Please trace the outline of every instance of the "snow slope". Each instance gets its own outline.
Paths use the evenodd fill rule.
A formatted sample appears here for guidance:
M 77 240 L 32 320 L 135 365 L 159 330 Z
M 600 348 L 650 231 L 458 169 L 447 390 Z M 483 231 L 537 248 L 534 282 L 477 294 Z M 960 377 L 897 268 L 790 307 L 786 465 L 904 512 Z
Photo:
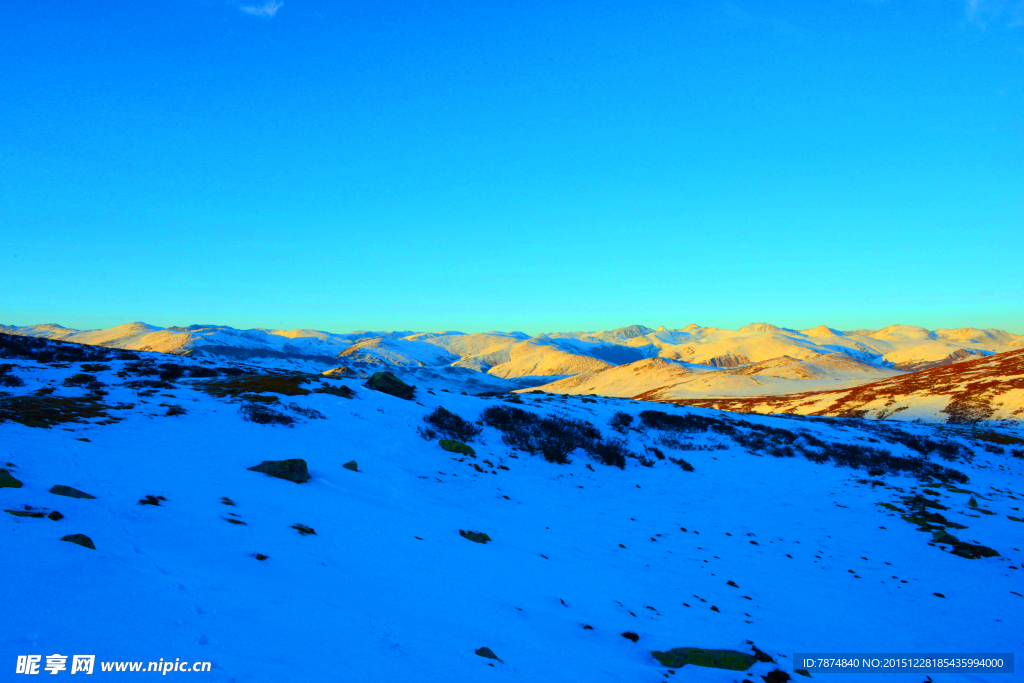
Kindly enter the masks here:
M 111 359 L 109 370 L 9 359 L 6 373 L 22 380 L 0 402 L 0 464 L 25 485 L 0 489 L 0 508 L 59 510 L 61 521 L 0 515 L 5 599 L 0 602 L 0 663 L 9 668 L 20 654 L 96 654 L 98 659 L 212 661 L 211 681 L 594 681 L 678 680 L 722 683 L 742 680 L 736 672 L 687 666 L 668 674 L 650 652 L 683 646 L 749 650 L 751 640 L 791 674 L 793 652 L 1014 652 L 1023 655 L 1024 601 L 1020 516 L 1024 460 L 1006 452 L 990 452 L 959 433 L 910 424 L 906 434 L 954 441 L 973 455 L 940 462 L 969 474 L 969 484 L 927 487 L 905 475 L 876 476 L 798 457 L 772 457 L 748 450 L 711 431 L 691 434 L 673 449 L 656 430 L 635 426 L 622 435 L 628 447 L 651 458 L 651 468 L 631 458 L 623 469 L 605 466 L 578 450 L 565 466 L 506 447 L 495 428 L 485 427 L 470 458 L 451 453 L 416 434 L 426 414 L 440 405 L 472 421 L 502 398 L 463 395 L 443 385 L 418 384 L 416 401 L 404 401 L 346 381 L 356 396 L 258 394 L 298 420 L 293 429 L 242 421 L 237 401 L 205 392 L 206 379 L 179 379 L 168 389 L 132 389 L 128 363 Z M 736 429 L 792 429 L 842 443 L 879 443 L 897 455 L 915 455 L 869 422 L 758 416 L 728 417 L 711 411 L 618 400 L 528 394 L 519 399 L 527 411 L 589 420 L 609 439 L 612 414 L 655 408 L 726 421 Z M 945 517 L 967 526 L 956 536 L 997 549 L 1001 556 L 972 560 L 954 556 L 885 506 L 923 491 L 946 505 Z M 110 414 L 41 428 L 18 423 L 23 398 L 97 400 Z M 301 485 L 246 470 L 264 459 L 307 459 L 312 479 Z M 90 371 L 109 393 L 98 400 L 63 381 Z M 90 501 L 47 493 L 57 483 L 94 494 Z M 936 681 L 1003 681 L 1006 676 L 943 674 Z M 692 473 L 654 455 L 653 447 L 693 463 Z M 88 534 L 95 551 L 58 540 L 71 533 Z M 493 540 L 483 546 L 460 537 L 459 530 L 485 531 Z M 744 677 L 756 681 L 776 666 L 759 662 Z M 322 412 L 324 419 L 303 418 L 291 405 Z M 340 384 L 312 376 L 300 389 Z M 473 654 L 483 645 L 495 651 L 500 663 Z M 137 504 L 147 495 L 165 497 L 159 506 Z M 857 675 L 830 674 L 829 681 L 861 681 Z M 295 524 L 310 525 L 316 535 L 300 536 Z M 166 416 L 172 404 L 187 414 Z M 358 473 L 342 467 L 354 458 Z
M 681 399 L 686 404 L 743 412 L 859 417 L 882 419 L 939 421 L 955 423 L 982 420 L 1024 421 L 1024 349 L 898 376 L 861 385 L 848 390 L 810 392 L 780 396 L 728 399 Z M 652 399 L 661 398 L 651 394 Z
M 720 369 L 657 358 L 585 373 L 539 386 L 538 390 L 563 394 L 582 394 L 631 398 L 635 397 L 647 400 L 670 400 L 693 397 L 749 396 L 770 395 L 849 387 L 900 374 L 896 371 L 877 367 L 838 353 L 815 356 L 809 360 L 799 360 L 785 356 L 743 366 Z

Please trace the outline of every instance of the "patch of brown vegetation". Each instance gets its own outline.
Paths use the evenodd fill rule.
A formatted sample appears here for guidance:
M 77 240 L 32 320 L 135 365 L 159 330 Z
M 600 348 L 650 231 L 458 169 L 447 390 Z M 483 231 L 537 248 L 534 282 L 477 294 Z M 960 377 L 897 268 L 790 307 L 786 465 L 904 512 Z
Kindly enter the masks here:
M 0 422 L 13 422 L 36 428 L 48 428 L 56 424 L 71 423 L 83 423 L 96 418 L 104 418 L 106 424 L 117 421 L 121 418 L 112 418 L 106 411 L 111 410 L 121 410 L 131 408 L 132 404 L 105 405 L 95 394 L 81 397 L 58 397 L 50 395 L 7 396 L 0 406 Z
M 290 396 L 308 395 L 312 392 L 301 385 L 313 379 L 319 379 L 319 376 L 303 374 L 304 375 L 248 375 L 222 380 L 195 383 L 196 388 L 217 398 L 241 399 L 257 402 L 278 402 L 276 397 L 259 396 L 259 394 L 269 393 Z

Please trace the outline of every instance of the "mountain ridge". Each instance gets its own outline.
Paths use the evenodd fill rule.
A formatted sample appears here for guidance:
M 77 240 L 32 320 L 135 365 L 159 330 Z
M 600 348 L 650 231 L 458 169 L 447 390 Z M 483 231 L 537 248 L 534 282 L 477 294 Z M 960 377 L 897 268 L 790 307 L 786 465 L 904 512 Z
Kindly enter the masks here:
M 876 330 L 843 331 L 824 325 L 801 331 L 763 322 L 750 323 L 735 331 L 692 324 L 674 329 L 636 324 L 607 331 L 549 332 L 531 336 L 523 332 L 461 332 L 363 331 L 340 333 L 309 329 L 277 330 L 266 328 L 241 329 L 211 324 L 164 328 L 137 321 L 105 329 L 77 330 L 54 323 L 24 326 L 0 326 L 0 332 L 130 350 L 149 351 L 246 362 L 270 368 L 317 373 L 354 362 L 391 368 L 449 369 L 480 373 L 544 391 L 629 396 L 659 390 L 664 398 L 719 398 L 845 389 L 858 384 L 978 359 L 1024 347 L 1024 336 L 994 329 L 960 328 L 934 330 L 895 324 Z M 643 363 L 655 357 L 667 363 Z

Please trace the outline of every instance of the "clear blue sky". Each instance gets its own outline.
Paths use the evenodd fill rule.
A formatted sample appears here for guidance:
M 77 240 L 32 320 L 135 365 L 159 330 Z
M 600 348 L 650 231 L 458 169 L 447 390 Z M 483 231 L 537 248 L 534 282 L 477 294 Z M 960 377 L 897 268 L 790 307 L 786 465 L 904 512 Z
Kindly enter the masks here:
M 671 2 L 288 0 L 279 6 L 217 0 L 22 2 L 4 6 L 0 38 L 0 323 L 104 327 L 138 319 L 162 326 L 204 323 L 283 328 L 548 331 L 611 328 L 630 324 L 735 326 L 762 320 L 789 327 L 877 328 L 897 322 L 928 327 L 973 326 L 1024 332 L 1024 8 L 1023 0 L 745 1 Z

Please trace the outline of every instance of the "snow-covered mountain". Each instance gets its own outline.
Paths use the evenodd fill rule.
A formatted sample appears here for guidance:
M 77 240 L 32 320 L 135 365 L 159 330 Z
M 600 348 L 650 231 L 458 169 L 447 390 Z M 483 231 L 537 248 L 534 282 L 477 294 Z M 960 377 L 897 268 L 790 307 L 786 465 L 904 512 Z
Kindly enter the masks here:
M 459 368 L 409 367 L 399 377 L 416 386 L 413 401 L 369 389 L 360 379 L 247 371 L 234 361 L 222 367 L 206 357 L 127 352 L 0 336 L 0 545 L 3 549 L 0 658 L 12 679 L 17 657 L 40 655 L 40 674 L 54 652 L 66 655 L 93 654 L 98 680 L 120 680 L 111 662 L 209 662 L 212 670 L 196 677 L 216 682 L 340 681 L 693 681 L 703 683 L 798 680 L 794 652 L 1012 652 L 1024 656 L 1024 555 L 1020 550 L 1024 439 L 1020 431 L 786 416 L 739 415 L 638 401 L 541 394 L 465 396 L 445 373 L 505 380 Z M 677 648 L 726 651 L 740 671 L 683 663 L 666 657 Z M 934 680 L 950 683 L 1004 680 L 1004 674 L 942 672 Z M 638 362 L 690 371 L 679 361 L 647 359 Z M 829 672 L 828 681 L 859 683 L 863 676 Z M 560 465 L 550 442 L 568 447 Z
M 906 421 L 917 420 L 965 423 L 1000 421 L 1024 421 L 1024 350 L 1017 350 L 866 383 L 841 391 L 815 391 L 788 395 L 726 399 L 686 399 L 655 389 L 639 396 L 646 400 L 671 400 L 686 404 L 739 412 L 874 418 Z
M 455 367 L 545 387 L 549 391 L 624 396 L 660 389 L 670 397 L 750 396 L 847 387 L 905 372 L 934 368 L 1024 347 L 1024 336 L 997 330 L 959 329 L 930 331 L 923 328 L 895 325 L 879 330 L 841 331 L 825 326 L 799 331 L 757 322 L 734 330 L 689 325 L 681 329 L 653 328 L 639 325 L 599 332 L 555 332 L 531 336 L 521 332 L 464 333 L 451 331 L 422 333 L 404 331 L 335 333 L 310 330 L 237 329 L 214 325 L 162 328 L 142 323 L 132 323 L 104 330 L 79 331 L 55 325 L 0 326 L 0 332 L 127 349 L 164 352 L 220 360 L 242 361 L 269 367 L 314 372 L 353 362 L 390 367 Z
M 539 390 L 563 394 L 588 394 L 629 398 L 642 397 L 651 400 L 669 400 L 691 397 L 752 396 L 783 394 L 799 391 L 845 388 L 884 378 L 904 374 L 899 371 L 872 365 L 838 352 L 800 360 L 786 356 L 735 367 L 717 368 L 658 358 L 654 358 L 577 375 L 540 386 Z

